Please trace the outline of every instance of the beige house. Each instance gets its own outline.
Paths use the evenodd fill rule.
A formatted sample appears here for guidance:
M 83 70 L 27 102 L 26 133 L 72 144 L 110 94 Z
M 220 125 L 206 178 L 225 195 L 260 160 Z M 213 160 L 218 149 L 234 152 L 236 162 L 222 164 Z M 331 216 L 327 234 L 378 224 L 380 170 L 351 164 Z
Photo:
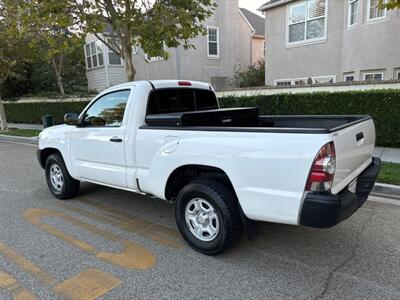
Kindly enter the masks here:
M 137 72 L 135 80 L 178 79 L 196 80 L 212 83 L 216 89 L 226 89 L 237 85 L 237 72 L 243 70 L 263 57 L 264 38 L 263 33 L 264 19 L 247 10 L 239 9 L 238 0 L 215 0 L 218 6 L 214 14 L 204 23 L 209 33 L 205 36 L 200 36 L 192 41 L 196 49 L 185 50 L 181 47 L 166 50 L 171 54 L 167 61 L 158 57 L 150 57 L 138 47 L 133 48 L 133 60 Z M 85 51 L 88 85 L 88 89 L 100 91 L 108 87 L 127 81 L 125 69 L 125 62 L 109 49 L 93 35 L 88 35 L 86 39 Z
M 266 84 L 279 86 L 300 85 L 311 80 L 316 83 L 352 81 L 400 80 L 400 12 L 396 10 L 387 11 L 378 7 L 378 0 L 271 0 L 262 6 L 259 10 L 263 11 L 266 19 L 265 25 L 268 42 L 266 50 Z
M 265 48 L 265 20 L 261 17 L 244 8 L 240 8 L 239 11 L 241 17 L 240 22 L 240 37 L 249 37 L 248 39 L 249 43 L 245 43 L 244 40 L 241 44 L 240 51 L 241 71 L 245 70 L 249 65 L 254 65 L 260 62 L 260 60 L 264 60 Z

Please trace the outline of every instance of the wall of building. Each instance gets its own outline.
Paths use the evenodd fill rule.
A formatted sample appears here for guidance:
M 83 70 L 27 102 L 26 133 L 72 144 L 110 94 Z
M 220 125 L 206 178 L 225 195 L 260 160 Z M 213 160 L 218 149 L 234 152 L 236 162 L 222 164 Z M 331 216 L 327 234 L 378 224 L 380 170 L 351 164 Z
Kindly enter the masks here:
M 328 0 L 327 39 L 321 42 L 291 46 L 287 45 L 287 5 L 283 5 L 266 11 L 266 38 L 268 42 L 266 46 L 267 57 L 266 64 L 266 85 L 273 85 L 275 79 L 283 79 L 325 76 L 333 75 L 339 77 L 341 73 L 340 63 L 341 59 L 342 33 L 344 21 L 343 6 L 343 0 Z M 289 5 L 295 3 L 291 2 Z
M 169 60 L 161 60 L 149 62 L 145 61 L 145 53 L 141 50 L 133 56 L 134 64 L 137 72 L 134 80 L 180 79 L 195 80 L 207 82 L 214 82 L 218 85 L 217 88 L 226 88 L 233 87 L 235 83 L 235 73 L 239 65 L 239 23 L 238 0 L 217 0 L 218 7 L 212 17 L 205 22 L 205 26 L 213 26 L 219 28 L 219 58 L 209 58 L 207 54 L 207 36 L 199 36 L 191 42 L 196 47 L 193 49 L 185 50 L 182 46 L 175 49 L 167 49 L 170 55 Z M 100 78 L 101 76 L 105 77 L 104 72 L 101 68 L 87 71 L 89 85 L 89 89 L 94 89 L 101 90 L 107 87 L 105 80 L 91 79 L 93 77 Z M 125 71 L 123 67 L 118 67 L 109 72 L 109 81 L 110 85 L 114 85 L 126 81 L 125 76 Z
M 396 10 L 388 11 L 386 17 L 378 20 L 368 20 L 368 0 L 359 0 L 358 19 L 357 24 L 351 27 L 348 26 L 348 0 L 328 0 L 328 10 L 327 37 L 326 41 L 308 45 L 286 46 L 287 32 L 287 7 L 295 1 L 266 11 L 266 36 L 267 40 L 266 85 L 273 85 L 275 80 L 314 77 L 335 75 L 337 82 L 344 81 L 344 75 L 354 75 L 354 80 L 359 81 L 364 80 L 364 75 L 373 72 L 382 72 L 384 80 L 398 79 L 397 70 L 400 70 L 400 12 Z
M 386 17 L 378 20 L 368 20 L 368 9 L 367 1 L 359 1 L 360 6 L 358 12 L 357 24 L 348 28 L 347 18 L 343 34 L 342 61 L 341 65 L 342 73 L 354 74 L 356 80 L 364 80 L 364 74 L 372 71 L 384 73 L 384 80 L 389 80 L 398 79 L 394 77 L 396 68 L 400 68 L 400 12 L 397 10 L 388 11 Z M 346 4 L 346 16 L 348 8 Z
M 265 39 L 263 38 L 253 37 L 252 42 L 252 53 L 251 58 L 252 56 L 252 60 L 251 64 L 253 65 L 257 64 L 260 60 L 264 60 L 265 59 L 264 55 L 264 43 Z
M 240 39 L 239 58 L 240 62 L 239 71 L 243 71 L 247 70 L 248 66 L 252 64 L 252 51 L 253 46 L 252 39 L 253 31 L 249 24 L 242 14 L 239 13 L 240 17 L 239 18 L 239 35 Z
M 105 67 L 101 65 L 101 67 L 94 68 L 89 70 L 86 70 L 86 74 L 88 83 L 88 90 L 91 91 L 97 91 L 102 90 L 107 86 L 106 77 Z M 86 43 L 90 43 L 97 40 L 97 39 L 94 35 L 90 34 L 88 34 L 86 38 Z M 81 52 L 85 53 L 83 48 Z M 86 58 L 85 56 L 85 60 L 86 62 Z

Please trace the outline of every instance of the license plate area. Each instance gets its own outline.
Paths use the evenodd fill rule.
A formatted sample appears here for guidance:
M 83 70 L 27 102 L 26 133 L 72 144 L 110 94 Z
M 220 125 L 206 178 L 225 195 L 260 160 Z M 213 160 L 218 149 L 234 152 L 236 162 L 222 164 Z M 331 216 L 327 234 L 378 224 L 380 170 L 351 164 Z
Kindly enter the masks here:
M 349 191 L 355 194 L 357 189 L 357 179 L 354 180 L 354 181 L 349 184 L 348 189 Z

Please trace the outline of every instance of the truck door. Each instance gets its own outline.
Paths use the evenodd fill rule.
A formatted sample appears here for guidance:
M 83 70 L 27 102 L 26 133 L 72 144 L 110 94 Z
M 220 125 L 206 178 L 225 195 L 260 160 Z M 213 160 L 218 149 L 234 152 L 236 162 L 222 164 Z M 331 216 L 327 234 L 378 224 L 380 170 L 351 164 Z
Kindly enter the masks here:
M 72 162 L 80 179 L 117 187 L 127 188 L 126 176 L 125 135 L 127 119 L 127 109 L 128 100 L 131 94 L 131 89 L 126 89 L 108 93 L 102 96 L 89 106 L 81 115 L 81 125 L 76 127 L 72 133 L 71 138 L 71 154 Z

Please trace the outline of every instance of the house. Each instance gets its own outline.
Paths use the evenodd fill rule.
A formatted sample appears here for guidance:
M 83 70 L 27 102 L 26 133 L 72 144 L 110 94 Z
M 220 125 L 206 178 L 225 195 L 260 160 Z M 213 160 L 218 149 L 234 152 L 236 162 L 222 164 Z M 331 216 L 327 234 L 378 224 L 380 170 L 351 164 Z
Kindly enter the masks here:
M 224 89 L 235 86 L 237 82 L 237 73 L 264 57 L 264 19 L 247 10 L 239 9 L 238 0 L 216 0 L 217 8 L 214 13 L 205 23 L 208 34 L 204 36 L 199 36 L 192 41 L 195 49 L 186 50 L 182 47 L 167 49 L 170 56 L 167 60 L 157 57 L 149 57 L 138 47 L 133 48 L 133 61 L 137 72 L 134 80 L 179 79 L 196 80 L 212 83 L 216 89 Z M 88 84 L 89 90 L 100 91 L 111 86 L 127 81 L 124 61 L 93 35 L 89 34 L 86 38 L 85 52 Z
M 239 36 L 243 38 L 240 48 L 240 53 L 241 71 L 245 71 L 249 65 L 254 65 L 260 62 L 260 60 L 264 60 L 265 46 L 265 20 L 261 17 L 244 8 L 239 8 L 240 18 L 240 32 Z M 248 43 L 244 42 L 246 36 L 249 36 Z
M 336 82 L 396 80 L 400 79 L 400 13 L 397 9 L 389 11 L 378 6 L 379 0 L 271 0 L 258 9 L 265 14 L 265 30 L 268 41 L 266 48 L 266 84 L 279 86 L 300 85 L 309 82 L 317 83 Z

